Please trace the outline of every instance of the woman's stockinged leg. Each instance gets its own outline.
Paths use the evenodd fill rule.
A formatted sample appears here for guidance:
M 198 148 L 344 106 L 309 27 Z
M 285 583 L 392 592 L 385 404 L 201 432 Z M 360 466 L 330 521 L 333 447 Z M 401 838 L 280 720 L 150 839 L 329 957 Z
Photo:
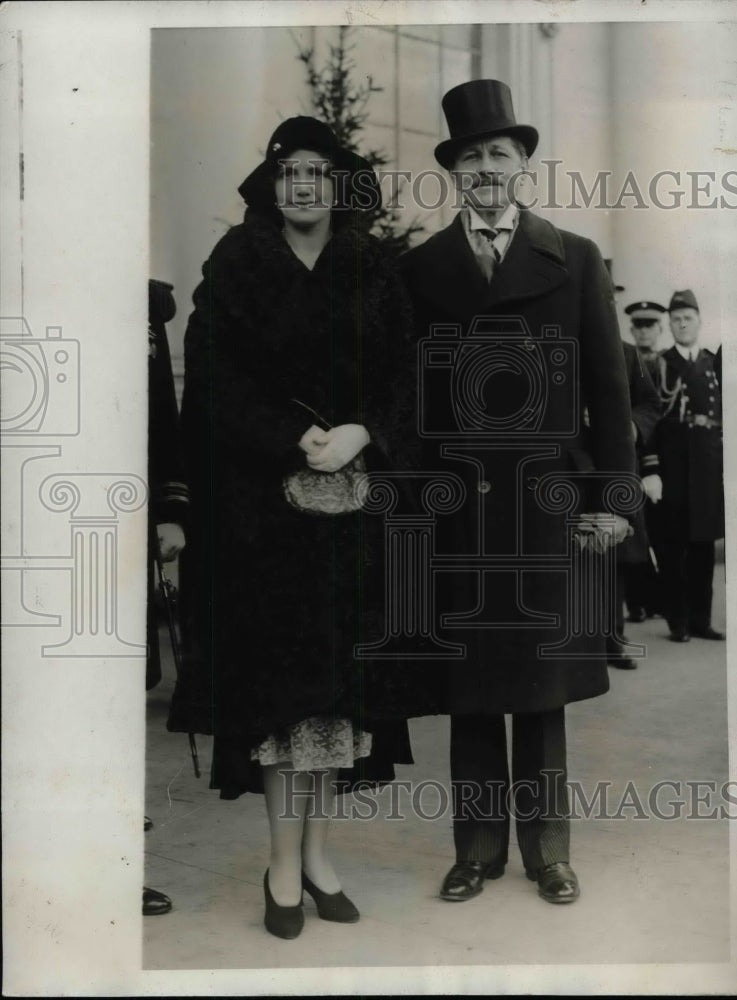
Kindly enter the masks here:
M 326 852 L 330 820 L 334 812 L 335 782 L 337 778 L 337 768 L 310 772 L 314 783 L 314 797 L 306 815 L 301 847 L 302 867 L 308 878 L 323 892 L 330 894 L 340 891 L 341 887 L 340 882 Z
M 296 906 L 301 900 L 301 853 L 306 815 L 312 807 L 312 775 L 308 772 L 295 771 L 280 765 L 263 766 L 264 791 L 271 838 L 269 868 L 269 888 L 276 903 L 281 906 Z

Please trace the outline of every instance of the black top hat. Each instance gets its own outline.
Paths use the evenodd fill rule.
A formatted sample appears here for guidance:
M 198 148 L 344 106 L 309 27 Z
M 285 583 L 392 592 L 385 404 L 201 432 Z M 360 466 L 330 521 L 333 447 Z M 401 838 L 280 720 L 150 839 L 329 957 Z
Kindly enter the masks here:
M 348 204 L 339 207 L 357 210 L 375 210 L 381 207 L 382 197 L 376 174 L 368 160 L 340 145 L 334 132 L 327 124 L 309 116 L 295 116 L 284 121 L 276 128 L 268 143 L 265 159 L 239 186 L 238 191 L 249 206 L 257 210 L 272 210 L 275 206 L 274 180 L 278 163 L 288 158 L 295 150 L 302 149 L 322 154 L 330 160 L 335 171 L 348 174 L 349 184 L 338 186 Z M 356 176 L 361 174 L 360 188 L 356 183 Z
M 689 289 L 674 292 L 668 307 L 668 313 L 678 309 L 691 308 L 699 312 L 699 308 L 694 293 Z
M 510 88 L 499 80 L 478 79 L 462 84 L 453 88 L 444 95 L 442 104 L 451 138 L 440 143 L 435 150 L 435 157 L 442 166 L 448 169 L 452 166 L 458 149 L 475 138 L 504 134 L 519 139 L 530 157 L 538 144 L 538 132 L 534 127 L 517 123 L 514 113 Z
M 644 300 L 632 303 L 625 308 L 624 312 L 634 318 L 638 318 L 659 319 L 661 314 L 667 311 L 661 304 L 651 301 Z

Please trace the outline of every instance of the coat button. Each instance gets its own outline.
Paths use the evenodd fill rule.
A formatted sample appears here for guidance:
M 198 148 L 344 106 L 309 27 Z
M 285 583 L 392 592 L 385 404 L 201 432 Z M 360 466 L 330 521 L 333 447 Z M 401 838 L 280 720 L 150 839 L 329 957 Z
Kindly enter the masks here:
M 477 487 L 478 492 L 482 494 L 488 494 L 491 490 L 491 485 L 487 480 L 482 480 L 478 482 Z
M 539 484 L 539 477 L 533 476 L 527 479 L 526 485 L 527 489 L 532 491 L 536 490 Z

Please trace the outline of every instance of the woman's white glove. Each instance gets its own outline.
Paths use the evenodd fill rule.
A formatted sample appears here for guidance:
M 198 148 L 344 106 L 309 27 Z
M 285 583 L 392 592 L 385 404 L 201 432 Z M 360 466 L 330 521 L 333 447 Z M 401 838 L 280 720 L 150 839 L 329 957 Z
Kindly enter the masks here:
M 307 454 L 308 458 L 317 456 L 321 452 L 323 447 L 327 444 L 328 438 L 328 432 L 313 424 L 303 435 L 297 445 Z
M 307 462 L 310 467 L 320 472 L 333 472 L 343 467 L 353 460 L 370 441 L 370 436 L 364 426 L 355 424 L 344 424 L 333 428 L 326 432 L 321 432 L 324 436 L 322 442 L 318 440 L 316 448 L 311 451 L 307 451 Z

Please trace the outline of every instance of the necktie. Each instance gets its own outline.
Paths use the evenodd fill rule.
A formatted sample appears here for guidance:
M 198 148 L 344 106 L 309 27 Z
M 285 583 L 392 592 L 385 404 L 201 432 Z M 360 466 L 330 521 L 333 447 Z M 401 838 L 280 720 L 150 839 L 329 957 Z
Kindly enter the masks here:
M 487 278 L 490 282 L 496 268 L 501 260 L 501 255 L 499 249 L 493 242 L 499 234 L 499 230 L 495 229 L 490 230 L 486 229 L 480 229 L 479 231 L 485 240 L 485 244 L 490 252 L 483 254 L 484 268 Z

